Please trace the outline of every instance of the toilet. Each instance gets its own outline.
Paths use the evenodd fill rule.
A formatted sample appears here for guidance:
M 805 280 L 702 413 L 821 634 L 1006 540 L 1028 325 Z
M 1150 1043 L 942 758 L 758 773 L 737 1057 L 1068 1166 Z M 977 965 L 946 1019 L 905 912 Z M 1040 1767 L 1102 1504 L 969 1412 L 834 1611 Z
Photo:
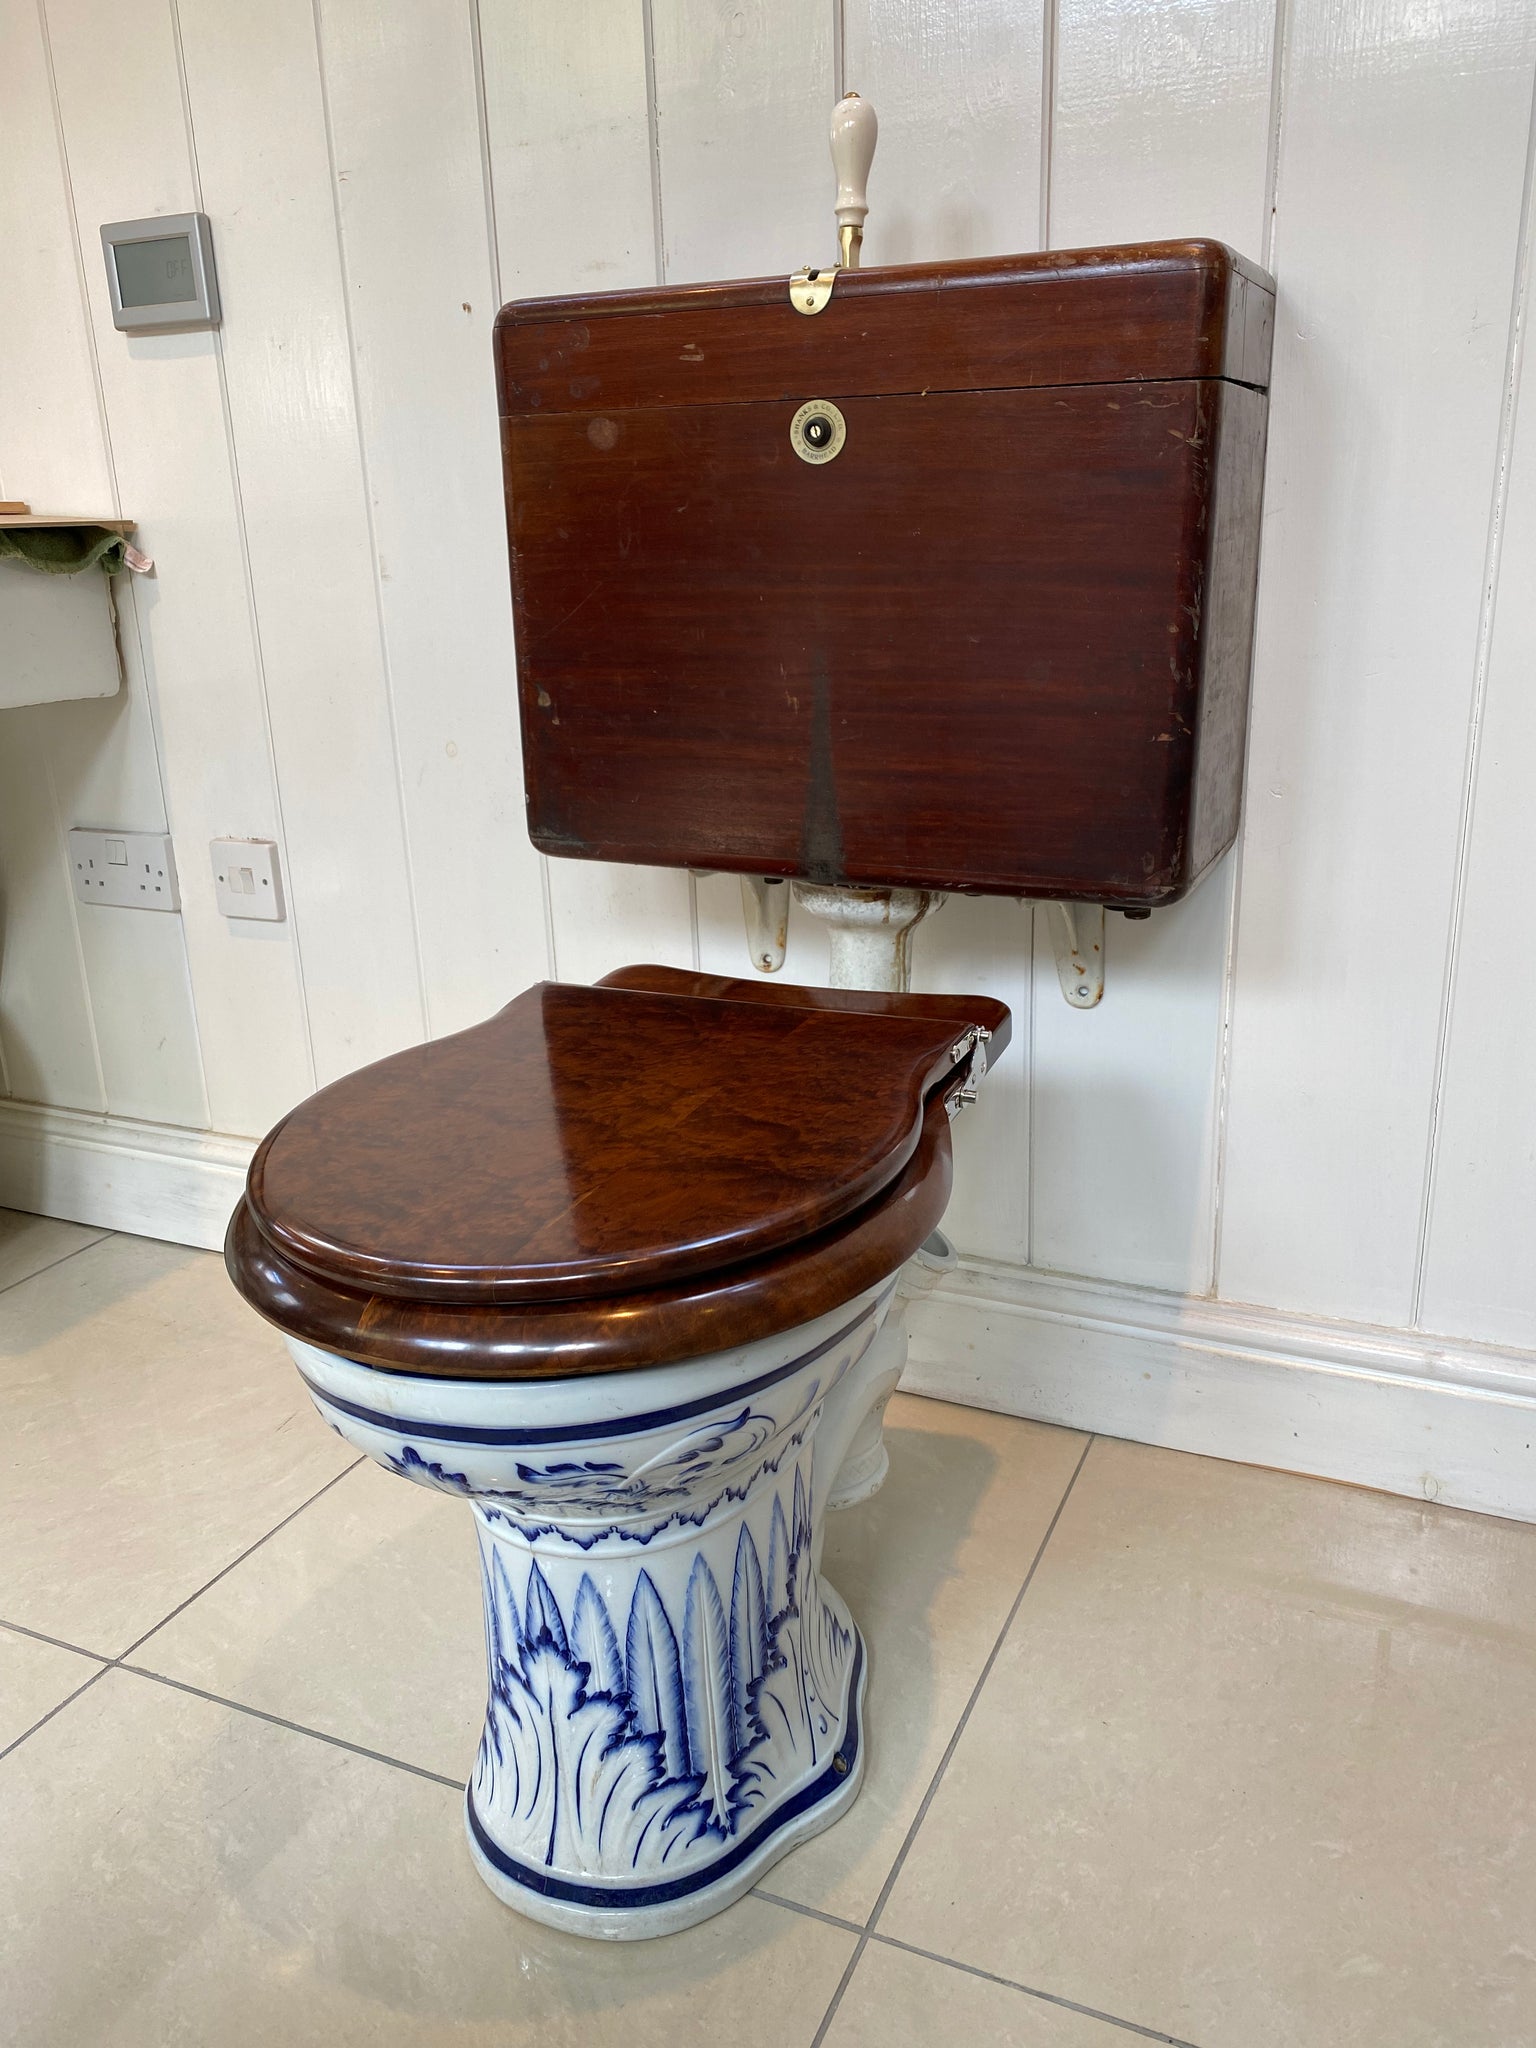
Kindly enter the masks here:
M 880 1417 L 903 1368 L 907 1304 L 954 1258 L 939 1230 L 952 1182 L 951 1129 L 1009 1043 L 1010 1013 L 990 995 L 910 992 L 910 933 L 957 890 L 1053 903 L 1071 940 L 1068 1001 L 1099 1000 L 1104 910 L 1142 917 L 1182 898 L 1233 841 L 1240 800 L 1274 286 L 1219 243 L 1188 242 L 607 294 L 506 307 L 496 333 L 529 834 L 547 856 L 733 872 L 744 880 L 752 979 L 635 965 L 590 986 L 538 983 L 483 1024 L 347 1075 L 297 1107 L 259 1146 L 226 1245 L 235 1286 L 282 1334 L 320 1415 L 350 1443 L 399 1476 L 467 1501 L 480 1541 L 489 1701 L 464 1807 L 471 1856 L 496 1895 L 533 1919 L 605 1939 L 661 1935 L 716 1913 L 855 1799 L 879 1725 L 880 1670 L 821 1561 L 826 1514 L 868 1498 L 886 1472 Z M 829 926 L 832 987 L 777 983 L 790 896 Z
M 1008 1011 L 994 1000 L 802 989 L 639 967 L 590 988 L 544 983 L 474 1030 L 406 1051 L 322 1090 L 281 1123 L 259 1149 L 228 1240 L 229 1267 L 246 1298 L 280 1328 L 320 1414 L 347 1440 L 392 1471 L 470 1502 L 480 1540 L 490 1674 L 487 1719 L 465 1805 L 471 1852 L 491 1889 L 535 1919 L 603 1937 L 655 1934 L 686 1926 L 735 1899 L 796 1842 L 828 1825 L 856 1795 L 864 1765 L 863 1705 L 869 1657 L 853 1616 L 818 1572 L 825 1511 L 868 1497 L 885 1473 L 879 1419 L 904 1363 L 899 1276 L 936 1230 L 950 1190 L 950 1123 L 1008 1037 Z

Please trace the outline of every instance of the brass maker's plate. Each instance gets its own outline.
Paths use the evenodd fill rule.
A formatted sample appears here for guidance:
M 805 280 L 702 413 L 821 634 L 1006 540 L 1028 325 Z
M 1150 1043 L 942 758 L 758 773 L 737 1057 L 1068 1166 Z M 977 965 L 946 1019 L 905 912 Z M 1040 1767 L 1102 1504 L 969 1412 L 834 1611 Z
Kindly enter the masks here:
M 846 438 L 846 422 L 839 408 L 829 400 L 813 399 L 805 402 L 795 411 L 790 424 L 790 441 L 797 455 L 807 463 L 819 465 L 831 461 L 840 453 Z

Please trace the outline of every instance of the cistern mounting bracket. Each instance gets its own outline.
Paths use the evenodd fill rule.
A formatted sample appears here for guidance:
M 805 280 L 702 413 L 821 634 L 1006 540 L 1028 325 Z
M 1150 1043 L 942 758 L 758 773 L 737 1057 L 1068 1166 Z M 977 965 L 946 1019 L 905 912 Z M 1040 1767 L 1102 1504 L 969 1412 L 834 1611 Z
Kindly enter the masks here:
M 791 892 L 790 886 L 783 878 L 742 875 L 740 881 L 748 944 L 754 968 L 769 975 L 782 969 L 786 954 Z
M 1052 901 L 1045 906 L 1062 993 L 1069 1004 L 1082 1010 L 1098 1006 L 1104 992 L 1105 906 Z

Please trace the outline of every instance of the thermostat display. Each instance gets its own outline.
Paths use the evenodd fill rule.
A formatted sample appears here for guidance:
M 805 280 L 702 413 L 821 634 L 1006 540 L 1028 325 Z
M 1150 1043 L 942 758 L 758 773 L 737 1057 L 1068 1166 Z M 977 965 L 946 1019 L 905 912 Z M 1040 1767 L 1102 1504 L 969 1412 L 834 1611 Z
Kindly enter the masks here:
M 206 215 L 198 213 L 103 225 L 101 231 L 115 326 L 124 330 L 217 325 L 219 304 L 210 225 Z

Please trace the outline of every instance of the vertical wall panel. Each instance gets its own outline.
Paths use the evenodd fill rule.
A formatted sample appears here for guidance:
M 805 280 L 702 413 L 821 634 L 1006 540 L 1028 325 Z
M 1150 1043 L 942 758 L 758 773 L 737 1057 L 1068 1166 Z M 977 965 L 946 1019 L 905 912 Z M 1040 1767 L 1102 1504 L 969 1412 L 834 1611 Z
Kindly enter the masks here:
M 75 903 L 71 896 L 109 1112 L 198 1127 L 209 1122 L 183 916 Z M 131 824 L 134 829 L 164 831 L 167 823 L 136 622 L 136 580 L 126 575 L 117 579 L 126 674 L 123 689 L 111 699 L 64 701 L 27 711 L 47 760 L 56 803 L 59 851 L 68 874 L 66 830 L 73 825 Z M 183 903 L 201 880 L 182 843 L 178 865 L 192 868 L 182 879 Z
M 0 1045 L 9 1092 L 18 1098 L 99 1111 L 107 1107 L 98 1064 L 84 966 L 76 938 L 71 887 L 45 757 L 31 712 L 14 708 L 0 713 Z
M 10 910 L 4 942 L 6 991 L 18 1006 L 7 1063 L 16 1092 L 166 1121 L 202 1124 L 207 1117 L 182 922 L 178 917 L 77 907 L 71 892 L 64 835 L 71 824 L 122 824 L 164 830 L 163 796 L 144 677 L 136 661 L 134 595 L 126 576 L 118 582 L 129 668 L 125 687 L 112 698 L 60 703 L 6 714 L 0 743 L 37 787 L 13 792 L 14 814 L 6 828 Z M 6 13 L 7 216 L 0 230 L 13 283 L 3 324 L 3 444 L 11 487 L 38 509 L 116 510 L 51 96 L 41 23 L 35 7 L 13 6 Z
M 1136 924 L 1111 914 L 1106 923 L 1106 998 L 1095 1012 L 1076 1012 L 1061 997 L 1046 914 L 1036 920 L 1033 1260 L 1041 1265 L 1176 1289 L 1205 1290 L 1211 1284 L 1216 1106 L 1234 862 L 1228 857 L 1183 903 Z M 1058 19 L 1050 219 L 1055 247 L 1208 234 L 1227 239 L 1252 255 L 1263 253 L 1274 0 L 1146 7 L 1131 0 L 1065 0 Z
M 487 135 L 492 173 L 502 298 L 614 290 L 654 283 L 656 267 L 643 8 L 629 0 L 481 0 L 480 15 Z
M 97 231 L 101 221 L 193 208 L 195 197 L 169 13 L 153 5 L 136 14 L 132 36 L 119 34 L 119 17 L 100 0 L 79 0 L 49 13 L 66 147 L 119 489 L 158 571 L 132 592 L 137 644 L 157 709 L 166 800 L 187 883 L 183 911 L 212 1122 L 221 1129 L 259 1132 L 309 1087 L 311 1075 L 301 993 L 292 943 L 250 942 L 220 917 L 199 873 L 208 840 L 233 828 L 281 839 L 218 365 L 217 338 L 209 333 L 126 336 L 112 328 Z M 157 819 L 114 821 L 154 828 Z M 132 989 L 118 989 L 114 1000 L 133 1001 Z
M 112 479 L 101 428 L 84 308 L 81 304 L 69 199 L 57 142 L 45 47 L 35 0 L 0 0 L 0 113 L 4 174 L 0 179 L 0 244 L 6 251 L 7 281 L 4 318 L 0 322 L 0 495 L 26 500 L 37 510 L 107 508 L 112 502 Z
M 535 0 L 482 0 L 481 22 L 486 114 L 502 298 L 626 288 L 655 282 L 658 275 L 643 10 L 625 0 L 589 0 L 555 10 Z M 551 858 L 547 866 L 554 971 L 565 980 L 592 980 L 620 965 L 640 959 L 687 967 L 693 961 L 694 943 L 688 876 L 680 871 Z M 501 590 L 509 582 L 504 550 L 497 571 Z
M 743 0 L 726 8 L 715 0 L 652 0 L 665 276 L 672 282 L 790 273 L 802 264 L 832 261 L 837 249 L 827 131 L 834 91 L 833 10 L 828 0 Z
M 223 298 L 221 338 L 244 529 L 286 833 L 289 907 L 301 956 L 317 1079 L 323 1082 L 422 1037 L 424 1027 L 407 864 L 380 631 L 313 18 L 309 0 L 277 0 L 233 12 L 219 0 L 180 0 L 178 13 L 203 205 L 214 222 Z
M 1276 8 L 1270 0 L 1059 0 L 1050 213 L 1050 242 L 1059 248 L 1198 235 L 1223 239 L 1256 259 L 1261 258 L 1270 140 L 1271 65 Z
M 1392 1323 L 1410 1316 L 1446 944 L 1531 100 L 1534 11 L 1489 0 L 1430 15 L 1294 0 L 1280 163 L 1278 241 L 1282 294 L 1275 359 L 1256 704 L 1250 758 L 1219 1281 L 1228 1296 Z
M 939 7 L 926 0 L 845 0 L 845 83 L 873 102 L 882 127 L 871 184 L 865 260 L 888 264 L 1017 252 L 1038 246 L 1043 0 L 961 0 Z
M 1421 1316 L 1423 1326 L 1536 1348 L 1536 956 L 1527 942 L 1529 878 L 1536 849 L 1536 395 L 1528 343 L 1514 440 L 1484 717 L 1440 1118 L 1438 1159 Z
M 430 1027 L 435 1035 L 477 1022 L 545 972 L 546 949 L 539 867 L 525 834 L 491 340 L 496 307 L 470 14 L 462 5 L 436 0 L 381 11 L 371 0 L 321 0 L 318 6 L 358 386 Z
M 9 290 L 0 329 L 0 491 L 43 508 L 113 504 L 76 268 L 71 218 L 56 137 L 44 46 L 34 0 L 0 0 L 0 131 L 5 172 L 0 177 L 0 247 L 5 248 Z M 105 1109 L 72 901 L 43 745 L 32 713 L 0 711 L 0 1054 L 10 1090 L 20 1097 L 94 1109 Z M 28 573 L 8 566 L 0 575 Z
M 1012 1013 L 1012 1041 L 987 1078 L 977 1104 L 961 1113 L 954 1126 L 955 1190 L 942 1227 L 962 1252 L 1016 1262 L 1027 1256 L 1031 1172 L 1029 1152 L 1032 907 L 1012 900 L 955 896 L 923 923 L 915 935 L 913 987 L 921 991 L 988 994 L 1007 1003 Z

